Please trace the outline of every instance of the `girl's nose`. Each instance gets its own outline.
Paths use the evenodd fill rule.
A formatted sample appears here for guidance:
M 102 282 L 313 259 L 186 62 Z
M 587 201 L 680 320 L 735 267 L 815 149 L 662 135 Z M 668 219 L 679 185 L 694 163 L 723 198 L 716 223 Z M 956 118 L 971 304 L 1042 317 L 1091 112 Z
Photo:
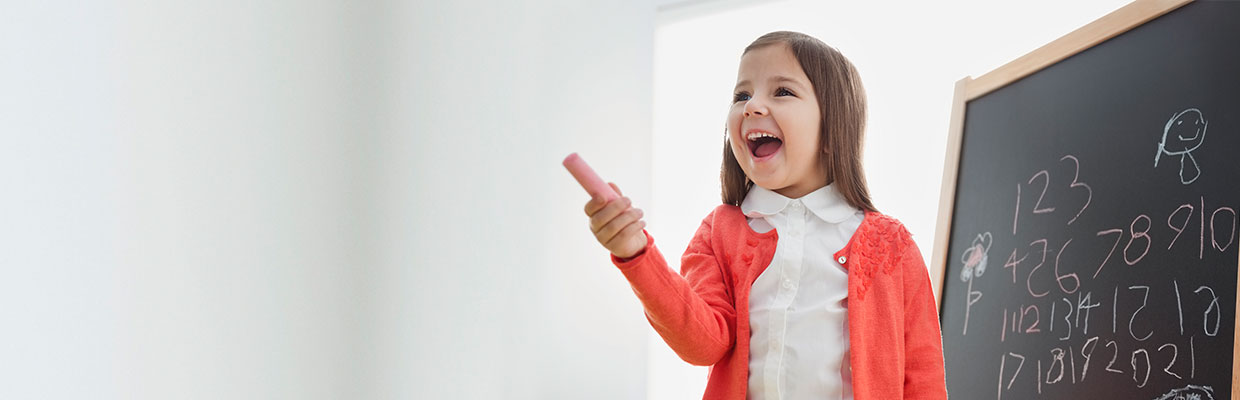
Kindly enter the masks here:
M 744 117 L 759 116 L 764 116 L 769 115 L 769 111 L 763 102 L 756 98 L 752 98 L 745 102 Z

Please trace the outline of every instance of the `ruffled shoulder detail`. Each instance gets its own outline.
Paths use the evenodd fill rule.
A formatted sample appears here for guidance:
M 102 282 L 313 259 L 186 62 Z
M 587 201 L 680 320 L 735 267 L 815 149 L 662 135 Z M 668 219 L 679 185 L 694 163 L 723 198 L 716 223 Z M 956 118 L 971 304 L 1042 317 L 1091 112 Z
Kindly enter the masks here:
M 867 212 L 865 218 L 855 234 L 859 236 L 852 245 L 850 269 L 854 271 L 859 282 L 856 290 L 857 300 L 862 301 L 878 273 L 889 275 L 904 262 L 907 246 L 915 246 L 911 238 L 911 233 L 895 218 L 876 212 Z

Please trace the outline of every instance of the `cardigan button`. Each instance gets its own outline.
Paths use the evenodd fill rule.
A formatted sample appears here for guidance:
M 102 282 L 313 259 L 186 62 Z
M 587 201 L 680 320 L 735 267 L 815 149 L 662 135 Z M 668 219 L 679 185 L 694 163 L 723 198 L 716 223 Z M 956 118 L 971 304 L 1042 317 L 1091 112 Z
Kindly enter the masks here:
M 838 262 L 841 264 L 845 264 L 847 260 L 845 256 L 841 256 L 838 258 Z

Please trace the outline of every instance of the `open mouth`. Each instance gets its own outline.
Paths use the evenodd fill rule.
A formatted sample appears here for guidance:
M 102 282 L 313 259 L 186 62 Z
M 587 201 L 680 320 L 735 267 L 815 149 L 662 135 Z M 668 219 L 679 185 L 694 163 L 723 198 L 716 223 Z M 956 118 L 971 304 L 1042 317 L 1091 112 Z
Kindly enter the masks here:
M 770 134 L 761 132 L 753 132 L 748 135 L 748 145 L 752 156 L 756 159 L 764 159 L 776 153 L 782 146 L 782 140 Z

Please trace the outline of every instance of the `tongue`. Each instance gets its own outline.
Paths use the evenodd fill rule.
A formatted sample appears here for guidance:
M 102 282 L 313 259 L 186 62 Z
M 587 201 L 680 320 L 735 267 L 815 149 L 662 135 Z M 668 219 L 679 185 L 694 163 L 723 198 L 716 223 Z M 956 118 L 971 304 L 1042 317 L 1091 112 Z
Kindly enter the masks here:
M 761 144 L 754 150 L 754 154 L 759 158 L 768 156 L 775 153 L 781 146 L 782 142 L 775 140 L 769 140 Z

